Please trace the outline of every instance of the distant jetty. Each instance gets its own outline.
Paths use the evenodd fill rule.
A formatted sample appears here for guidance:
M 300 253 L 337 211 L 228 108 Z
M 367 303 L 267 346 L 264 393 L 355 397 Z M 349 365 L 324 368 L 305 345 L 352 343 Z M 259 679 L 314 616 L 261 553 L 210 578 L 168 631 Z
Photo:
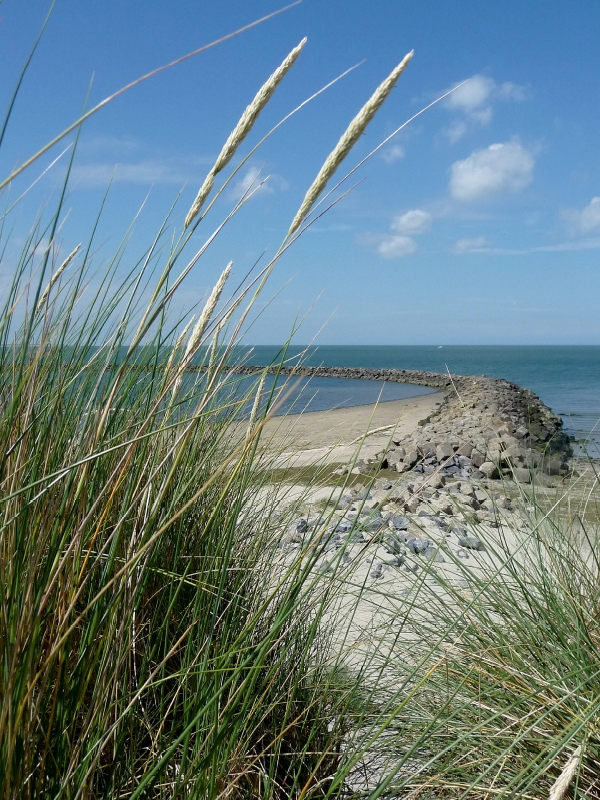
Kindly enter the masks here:
M 301 377 L 324 377 L 406 383 L 431 387 L 444 391 L 444 400 L 436 411 L 419 425 L 419 429 L 402 440 L 396 440 L 367 467 L 376 468 L 377 464 L 402 472 L 411 471 L 432 472 L 442 470 L 447 476 L 466 477 L 476 473 L 491 480 L 506 474 L 526 483 L 533 478 L 533 474 L 563 477 L 569 474 L 568 460 L 573 454 L 570 438 L 562 429 L 562 420 L 531 391 L 503 379 L 409 370 L 350 368 L 346 367 L 272 366 L 267 367 L 243 365 L 229 368 L 236 374 L 249 375 L 261 372 Z

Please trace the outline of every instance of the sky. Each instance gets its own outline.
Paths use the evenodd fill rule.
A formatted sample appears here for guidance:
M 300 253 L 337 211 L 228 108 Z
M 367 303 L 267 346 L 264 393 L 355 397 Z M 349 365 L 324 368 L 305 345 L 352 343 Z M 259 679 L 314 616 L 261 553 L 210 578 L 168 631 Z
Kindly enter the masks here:
M 202 301 L 229 260 L 234 260 L 231 282 L 276 252 L 311 182 L 353 116 L 409 50 L 415 55 L 391 94 L 340 169 L 340 179 L 409 118 L 459 83 L 464 84 L 409 124 L 371 157 L 334 196 L 340 201 L 312 224 L 277 264 L 245 341 L 261 345 L 283 342 L 297 324 L 296 343 L 353 344 L 600 344 L 600 138 L 598 131 L 600 104 L 600 4 L 595 0 L 505 0 L 501 2 L 425 0 L 304 0 L 290 9 L 146 81 L 113 101 L 85 123 L 78 145 L 59 243 L 65 253 L 89 234 L 109 181 L 113 179 L 98 231 L 97 269 L 101 272 L 136 218 L 121 268 L 124 272 L 147 246 L 176 199 L 168 231 L 178 233 L 198 189 L 237 120 L 260 86 L 305 35 L 309 41 L 228 168 L 217 179 L 217 188 L 256 143 L 285 115 L 347 69 L 359 65 L 283 124 L 247 162 L 200 225 L 191 244 L 199 248 L 249 186 L 266 179 L 193 268 L 178 298 L 180 313 Z M 87 0 L 59 0 L 23 82 L 0 153 L 2 178 L 79 117 L 88 96 L 90 106 L 140 76 L 284 6 L 277 0 Z M 0 112 L 3 117 L 15 84 L 50 4 L 39 0 L 4 0 L 0 6 Z M 13 182 L 11 198 L 42 176 L 11 216 L 12 239 L 0 265 L 0 280 L 6 285 L 15 254 L 35 213 L 56 196 L 70 150 L 45 172 L 71 141 L 66 138 Z

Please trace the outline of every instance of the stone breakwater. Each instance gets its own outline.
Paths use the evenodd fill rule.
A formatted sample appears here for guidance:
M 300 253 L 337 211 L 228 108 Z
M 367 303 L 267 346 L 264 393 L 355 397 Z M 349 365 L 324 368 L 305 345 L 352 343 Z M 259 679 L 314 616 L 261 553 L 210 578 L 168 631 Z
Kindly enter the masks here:
M 570 471 L 568 460 L 573 454 L 569 438 L 562 429 L 562 421 L 533 392 L 501 379 L 408 370 L 348 368 L 342 367 L 268 367 L 270 373 L 308 377 L 327 377 L 408 383 L 436 388 L 444 392 L 444 399 L 436 412 L 421 422 L 418 430 L 403 438 L 392 438 L 389 448 L 368 461 L 357 463 L 358 471 L 366 473 L 388 468 L 398 472 L 437 473 L 447 477 L 496 479 L 504 476 L 513 477 L 521 482 L 529 482 L 536 473 L 543 483 L 543 476 L 567 476 Z M 262 371 L 265 367 L 241 366 L 234 368 L 236 373 L 252 374 Z

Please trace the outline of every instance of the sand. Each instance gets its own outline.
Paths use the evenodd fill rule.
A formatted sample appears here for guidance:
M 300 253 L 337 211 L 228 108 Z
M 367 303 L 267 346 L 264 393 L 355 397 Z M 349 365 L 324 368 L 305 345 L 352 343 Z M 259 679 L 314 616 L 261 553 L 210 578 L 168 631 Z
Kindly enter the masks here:
M 278 457 L 276 467 L 302 467 L 320 464 L 345 464 L 355 457 L 366 459 L 372 457 L 386 447 L 392 434 L 397 433 L 403 437 L 409 434 L 440 405 L 444 397 L 443 391 L 430 394 L 376 404 L 313 412 L 274 418 L 266 425 L 264 440 L 271 441 L 278 449 L 283 446 L 284 452 Z

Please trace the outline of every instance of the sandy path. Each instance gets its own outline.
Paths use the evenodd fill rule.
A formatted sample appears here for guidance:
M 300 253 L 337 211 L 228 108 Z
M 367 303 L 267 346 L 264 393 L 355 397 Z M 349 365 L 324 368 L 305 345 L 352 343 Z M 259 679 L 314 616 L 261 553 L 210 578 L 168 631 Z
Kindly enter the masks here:
M 441 391 L 435 393 L 372 405 L 312 412 L 273 418 L 266 426 L 264 440 L 269 440 L 279 448 L 284 447 L 284 452 L 277 458 L 277 466 L 300 467 L 316 464 L 345 463 L 355 456 L 358 445 L 355 441 L 369 431 L 384 427 L 383 431 L 369 435 L 361 446 L 359 458 L 368 458 L 373 456 L 387 445 L 394 430 L 402 436 L 408 435 L 418 427 L 418 423 L 437 409 L 445 396 Z

